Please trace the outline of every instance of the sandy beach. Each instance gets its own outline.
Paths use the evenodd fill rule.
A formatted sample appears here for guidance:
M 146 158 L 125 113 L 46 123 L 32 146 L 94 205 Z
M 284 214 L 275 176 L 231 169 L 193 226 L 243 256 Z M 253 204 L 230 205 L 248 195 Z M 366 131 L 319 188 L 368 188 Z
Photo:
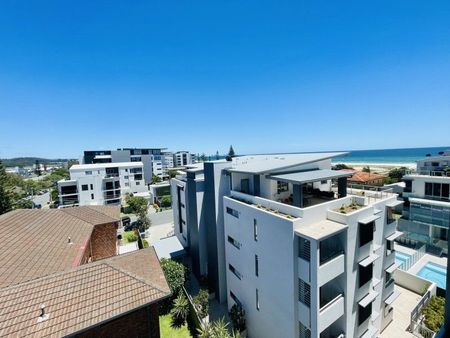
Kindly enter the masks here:
M 334 163 L 335 162 L 331 163 L 334 165 L 340 163 L 344 164 L 355 169 L 356 170 L 362 170 L 364 167 L 369 166 L 372 172 L 377 173 L 384 174 L 388 172 L 392 169 L 395 168 L 405 167 L 409 169 L 414 170 L 416 167 L 416 163 L 373 163 L 351 162 L 338 162 Z

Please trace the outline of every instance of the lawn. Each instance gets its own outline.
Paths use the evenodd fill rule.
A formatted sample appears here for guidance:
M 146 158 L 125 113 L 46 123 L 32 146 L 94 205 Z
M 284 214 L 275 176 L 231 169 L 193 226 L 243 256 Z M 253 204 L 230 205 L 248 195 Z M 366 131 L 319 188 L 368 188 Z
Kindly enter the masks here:
M 186 324 L 184 325 L 180 328 L 172 328 L 171 325 L 171 317 L 168 313 L 168 315 L 164 315 L 159 317 L 160 329 L 161 334 L 161 338 L 193 338 L 190 334 Z

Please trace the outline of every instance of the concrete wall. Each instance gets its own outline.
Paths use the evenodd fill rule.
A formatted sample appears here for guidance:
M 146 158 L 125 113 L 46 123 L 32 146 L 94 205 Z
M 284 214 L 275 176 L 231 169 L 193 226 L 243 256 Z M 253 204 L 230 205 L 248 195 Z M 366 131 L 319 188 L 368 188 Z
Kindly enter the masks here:
M 396 284 L 411 291 L 421 295 L 430 287 L 432 283 L 420 277 L 402 270 L 396 270 L 394 274 L 395 284 Z M 431 292 L 434 294 L 436 293 L 436 286 L 431 290 L 435 290 Z

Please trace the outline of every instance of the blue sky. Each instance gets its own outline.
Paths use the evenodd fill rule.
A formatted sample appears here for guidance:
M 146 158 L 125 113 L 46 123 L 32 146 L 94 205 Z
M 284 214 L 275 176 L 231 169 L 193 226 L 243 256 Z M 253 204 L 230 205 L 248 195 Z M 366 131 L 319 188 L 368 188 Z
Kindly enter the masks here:
M 83 149 L 165 146 L 174 150 L 185 149 L 201 153 L 226 152 L 230 144 L 240 153 L 283 152 L 352 149 L 373 149 L 448 145 L 450 140 L 450 1 L 238 1 L 20 1 L 1 0 L 0 5 L 0 158 L 18 156 L 77 157 Z

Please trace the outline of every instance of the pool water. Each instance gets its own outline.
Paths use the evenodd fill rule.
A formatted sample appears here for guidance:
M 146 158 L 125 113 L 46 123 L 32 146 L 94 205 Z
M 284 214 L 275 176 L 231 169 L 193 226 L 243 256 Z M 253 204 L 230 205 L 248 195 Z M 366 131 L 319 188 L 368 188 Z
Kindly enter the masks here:
M 416 274 L 419 276 L 423 278 L 433 282 L 437 284 L 438 287 L 445 289 L 446 287 L 446 267 L 429 262 Z
M 407 262 L 411 257 L 410 255 L 397 251 L 395 253 L 395 262 L 400 266 Z

